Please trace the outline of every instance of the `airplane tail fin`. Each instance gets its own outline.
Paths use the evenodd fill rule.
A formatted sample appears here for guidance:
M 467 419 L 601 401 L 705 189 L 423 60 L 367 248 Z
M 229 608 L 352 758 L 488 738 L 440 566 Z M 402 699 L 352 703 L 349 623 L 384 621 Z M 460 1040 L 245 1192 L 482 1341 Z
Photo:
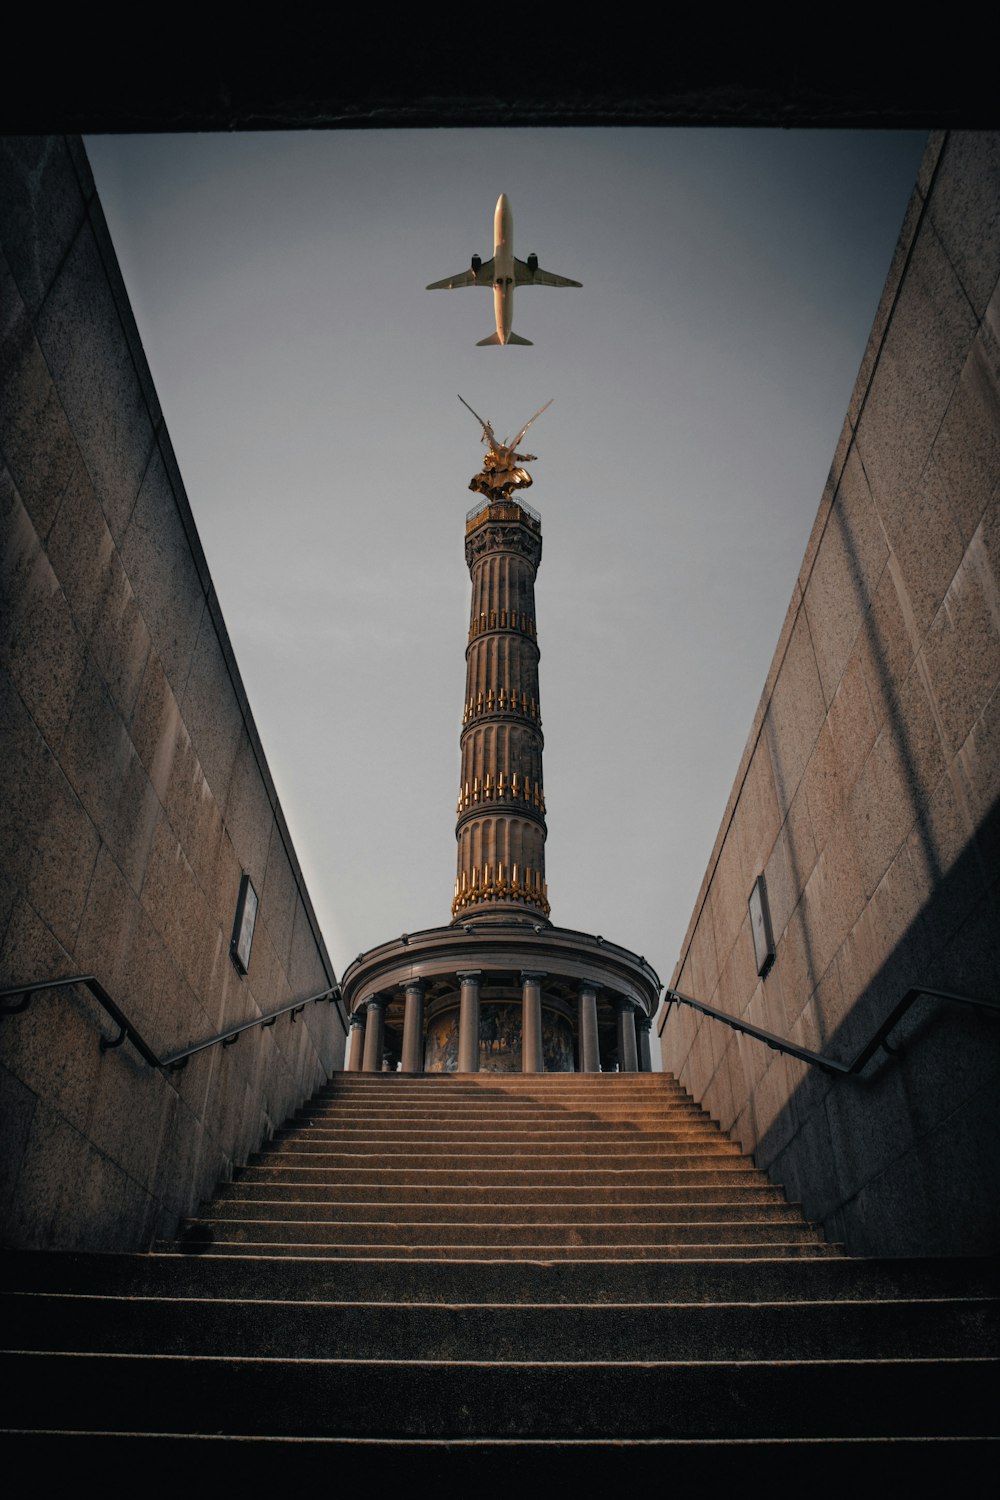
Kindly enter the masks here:
M 501 341 L 498 334 L 495 331 L 492 335 L 477 342 L 477 347 L 492 346 L 499 345 Z M 511 344 L 526 345 L 531 346 L 533 342 L 512 332 L 508 336 L 507 343 Z
M 512 344 L 525 345 L 531 346 L 533 342 L 512 332 L 508 335 L 508 343 Z

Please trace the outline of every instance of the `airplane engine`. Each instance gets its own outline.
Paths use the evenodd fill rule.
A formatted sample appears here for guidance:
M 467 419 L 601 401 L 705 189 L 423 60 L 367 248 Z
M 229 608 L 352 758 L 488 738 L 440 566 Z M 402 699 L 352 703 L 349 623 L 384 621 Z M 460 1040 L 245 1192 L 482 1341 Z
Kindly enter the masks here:
M 482 263 L 481 257 L 477 255 L 473 255 L 471 259 L 471 269 L 474 275 L 480 271 Z
M 538 268 L 538 256 L 533 252 L 527 257 L 527 266 L 532 273 L 536 272 Z

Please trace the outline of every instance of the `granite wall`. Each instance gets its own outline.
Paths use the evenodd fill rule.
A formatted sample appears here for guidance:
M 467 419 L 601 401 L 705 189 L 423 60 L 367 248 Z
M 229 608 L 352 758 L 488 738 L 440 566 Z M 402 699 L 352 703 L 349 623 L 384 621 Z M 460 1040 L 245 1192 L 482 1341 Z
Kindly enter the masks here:
M 92 971 L 160 1056 L 334 984 L 333 974 L 245 696 L 82 145 L 76 137 L 0 141 L 0 514 L 2 521 L 0 676 L 3 794 L 0 804 L 0 985 Z M 0 1209 L 5 1243 L 28 1246 L 141 1247 L 175 1224 L 341 1063 L 344 1031 L 336 1005 L 322 1004 L 197 1057 L 181 1073 L 163 1074 L 145 1065 L 130 1045 L 101 1053 L 98 1038 L 115 1032 L 85 993 L 61 991 L 36 999 L 25 1014 L 0 1021 Z M 261 900 L 249 971 L 241 977 L 228 952 L 242 872 L 248 873 Z
M 673 978 L 673 987 L 819 1052 L 850 1061 L 908 987 L 918 983 L 1000 1001 L 1000 513 L 1000 137 L 956 132 L 929 141 L 783 630 Z M 1000 1018 L 922 999 L 894 1036 L 899 1056 L 878 1055 L 860 1080 L 836 1080 L 686 1009 L 674 1009 L 663 1030 L 663 1061 L 818 1221 L 854 1253 L 922 1254 L 994 1252 L 1000 1241 Z M 757 875 L 766 876 L 777 956 L 764 980 L 758 978 L 747 905 Z

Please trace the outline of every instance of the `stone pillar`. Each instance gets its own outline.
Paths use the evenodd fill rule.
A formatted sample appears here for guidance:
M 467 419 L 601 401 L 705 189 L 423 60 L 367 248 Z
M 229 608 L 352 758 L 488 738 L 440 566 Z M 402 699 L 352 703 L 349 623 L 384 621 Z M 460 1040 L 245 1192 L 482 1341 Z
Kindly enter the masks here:
M 598 986 L 589 982 L 584 982 L 580 984 L 578 1007 L 579 1062 L 580 1072 L 601 1072 L 597 1022 L 597 996 Z
M 368 1015 L 366 1024 L 363 1069 L 365 1073 L 381 1072 L 383 1059 L 384 1015 L 388 997 L 381 995 L 373 995 L 367 1002 Z
M 544 1063 L 542 1043 L 541 1000 L 541 980 L 546 976 L 540 972 L 526 971 L 521 973 L 522 991 L 522 1072 L 527 1073 L 544 1073 Z
M 621 999 L 616 1002 L 617 1008 L 617 1019 L 619 1071 L 632 1073 L 638 1071 L 635 1022 L 633 1008 L 631 1002 Z
M 646 1073 L 652 1072 L 651 1046 L 650 1037 L 652 1022 L 651 1018 L 636 1014 L 636 1021 L 638 1032 L 639 1071 Z
M 480 992 L 480 981 L 481 971 L 467 971 L 458 974 L 461 986 L 458 1069 L 460 1073 L 479 1072 Z
M 404 986 L 405 997 L 404 1028 L 402 1054 L 402 1072 L 409 1074 L 422 1073 L 424 1064 L 424 1003 L 425 981 L 417 979 L 406 982 Z
M 350 1018 L 350 1025 L 347 1055 L 345 1062 L 345 1071 L 353 1072 L 362 1070 L 365 1035 L 365 1012 L 364 1008 L 358 1008 Z

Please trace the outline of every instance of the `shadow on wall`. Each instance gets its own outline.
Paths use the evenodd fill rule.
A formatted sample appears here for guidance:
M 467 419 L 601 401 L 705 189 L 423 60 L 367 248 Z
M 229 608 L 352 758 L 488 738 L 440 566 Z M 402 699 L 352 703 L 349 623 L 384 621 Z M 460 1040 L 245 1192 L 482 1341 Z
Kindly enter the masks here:
M 820 731 L 816 747 L 803 751 L 812 730 L 795 691 L 796 733 L 788 733 L 792 714 L 771 702 L 763 726 L 778 802 L 787 819 L 782 849 L 791 891 L 803 894 L 821 857 L 837 865 L 838 900 L 854 898 L 857 916 L 867 900 L 876 900 L 879 926 L 889 930 L 915 908 L 917 891 L 930 891 L 926 911 L 939 905 L 939 890 L 963 845 L 968 853 L 963 881 L 947 887 L 964 895 L 967 912 L 998 870 L 997 839 L 988 815 L 977 827 L 989 778 L 988 765 L 972 766 L 965 741 L 981 706 L 990 699 L 996 663 L 989 630 L 969 630 L 970 601 L 986 602 L 993 594 L 986 515 L 965 542 L 947 506 L 936 504 L 934 516 L 924 515 L 919 500 L 894 515 L 892 502 L 874 502 L 858 441 L 850 448 L 785 658 L 794 665 L 796 630 L 807 631 L 820 675 L 812 721 Z M 816 951 L 816 933 L 829 925 L 815 918 L 796 924 L 806 998 L 820 985 L 831 955 Z M 914 956 L 914 983 L 964 907 L 953 893 L 928 928 L 929 916 L 914 925 L 931 936 L 921 956 L 915 941 L 900 944 Z M 846 783 L 843 828 L 824 778 Z M 817 1007 L 817 1036 L 825 1044 L 831 1033 Z M 829 729 L 837 744 L 824 764 Z M 858 889 L 846 893 L 844 874 Z M 836 846 L 846 834 L 851 851 Z
M 929 144 L 778 646 L 673 983 L 693 995 L 814 1051 L 852 1059 L 908 989 L 918 985 L 1000 999 L 1000 818 L 1000 529 L 999 242 L 995 233 L 1000 137 L 960 133 Z M 836 1081 L 692 1014 L 672 1020 L 667 1063 L 808 1212 L 857 1254 L 956 1254 L 995 1251 L 999 1239 L 997 1122 L 991 1097 L 998 1071 L 997 1026 L 988 1016 L 922 999 L 897 1031 L 902 1055 L 869 1065 L 862 1082 Z M 745 901 L 762 870 L 770 900 L 777 960 L 763 982 L 759 978 Z
M 918 1001 L 889 1038 L 895 1055 L 878 1054 L 858 1079 L 835 1079 L 777 1053 L 769 1065 L 782 1073 L 788 1101 L 759 1137 L 755 1158 L 833 1239 L 844 1242 L 852 1254 L 927 1255 L 996 1253 L 1000 1240 L 1000 1018 L 971 1008 L 928 999 Z M 829 1037 L 812 1037 L 810 1044 L 846 1062 L 857 1053 L 904 991 L 914 982 L 986 998 L 996 997 L 998 906 L 995 888 L 973 904 L 975 890 L 982 891 L 984 853 L 1000 845 L 1000 798 L 962 855 L 952 866 L 842 1022 Z M 740 1050 L 760 1045 L 740 1037 Z

